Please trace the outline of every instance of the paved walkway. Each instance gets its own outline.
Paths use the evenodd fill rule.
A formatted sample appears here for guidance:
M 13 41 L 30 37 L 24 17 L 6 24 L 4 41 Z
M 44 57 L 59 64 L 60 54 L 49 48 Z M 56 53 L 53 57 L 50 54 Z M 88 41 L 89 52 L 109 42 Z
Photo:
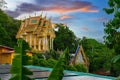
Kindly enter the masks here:
M 47 78 L 49 76 L 50 72 L 46 70 L 42 70 L 38 69 L 30 68 L 30 71 L 34 72 L 32 73 L 34 74 L 29 76 L 29 77 L 34 78 Z M 10 76 L 11 78 L 10 70 L 11 66 L 9 65 L 0 65 L 0 78 L 3 80 L 9 80 Z
M 8 80 L 9 79 L 11 75 L 10 74 L 10 65 L 0 65 L 0 78 L 3 80 Z

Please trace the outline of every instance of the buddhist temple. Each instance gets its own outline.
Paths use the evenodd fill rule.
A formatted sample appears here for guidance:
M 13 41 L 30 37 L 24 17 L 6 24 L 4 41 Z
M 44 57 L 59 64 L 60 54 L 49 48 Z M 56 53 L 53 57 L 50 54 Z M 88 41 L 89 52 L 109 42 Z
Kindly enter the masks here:
M 16 36 L 17 39 L 21 38 L 25 40 L 27 43 L 28 41 L 29 46 L 31 47 L 32 51 L 36 51 L 43 52 L 47 51 L 51 49 L 53 49 L 53 41 L 55 37 L 55 33 L 53 28 L 52 26 L 51 19 L 47 19 L 46 16 L 42 17 L 42 13 L 40 16 L 30 17 L 22 21 L 21 24 L 20 28 Z

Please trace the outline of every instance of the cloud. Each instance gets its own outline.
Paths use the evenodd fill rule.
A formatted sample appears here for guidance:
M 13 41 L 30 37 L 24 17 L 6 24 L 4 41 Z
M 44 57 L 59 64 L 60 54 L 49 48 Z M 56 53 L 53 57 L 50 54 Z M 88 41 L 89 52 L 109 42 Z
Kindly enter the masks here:
M 92 3 L 84 1 L 74 1 L 68 0 L 70 1 L 66 0 L 61 0 L 61 2 L 59 1 L 55 2 L 57 1 L 54 2 L 49 3 L 51 2 L 48 2 L 45 0 L 46 1 L 45 4 L 43 5 L 47 4 L 52 6 L 45 6 L 43 9 L 47 11 L 51 11 L 59 13 L 64 13 L 75 12 L 79 11 L 77 12 L 98 12 L 99 11 L 96 6 L 93 6 Z M 36 1 L 41 2 L 41 0 L 40 1 L 36 0 Z M 50 3 L 54 3 L 52 4 Z
M 85 1 L 71 0 L 58 0 L 60 1 L 56 0 L 35 0 L 35 1 L 34 5 L 33 3 L 28 3 L 26 2 L 22 3 L 18 6 L 17 7 L 14 11 L 7 10 L 6 12 L 10 15 L 10 16 L 15 17 L 21 14 L 26 13 L 30 13 L 36 11 L 48 11 L 60 13 L 64 13 L 77 12 L 97 12 L 99 11 L 97 6 L 94 6 L 91 2 Z M 16 12 L 16 15 L 11 14 L 13 13 L 15 14 Z
M 86 27 L 81 27 L 81 29 L 88 32 L 90 30 Z
M 20 13 L 16 11 L 7 10 L 5 11 L 9 16 L 13 17 L 17 17 L 21 14 Z
M 91 19 L 98 22 L 105 22 L 109 20 L 108 18 L 102 17 L 101 18 L 97 18 Z
M 14 11 L 8 10 L 5 11 L 6 13 L 12 17 L 17 17 L 22 14 L 25 13 L 30 13 L 36 11 L 40 11 L 40 7 L 37 5 L 29 3 L 23 3 L 18 6 L 17 7 Z
M 64 15 L 60 17 L 60 20 L 66 20 L 64 19 L 74 18 L 72 16 Z

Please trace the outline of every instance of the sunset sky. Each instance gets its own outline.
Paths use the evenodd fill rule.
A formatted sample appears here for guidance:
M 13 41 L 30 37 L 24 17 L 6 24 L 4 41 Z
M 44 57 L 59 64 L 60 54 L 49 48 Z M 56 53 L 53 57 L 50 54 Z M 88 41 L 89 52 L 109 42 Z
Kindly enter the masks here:
M 47 19 L 48 18 L 52 17 L 52 22 L 55 23 L 62 23 L 67 24 L 68 27 L 75 33 L 77 37 L 82 38 L 84 36 L 88 37 L 89 38 L 93 38 L 101 42 L 103 41 L 104 31 L 104 29 L 103 22 L 107 22 L 108 20 L 112 18 L 112 17 L 106 14 L 103 10 L 103 8 L 108 7 L 107 0 L 5 0 L 7 3 L 7 9 L 5 9 L 6 13 L 7 13 L 11 16 L 18 19 L 24 19 L 24 18 L 29 16 L 29 15 L 33 16 L 42 14 L 41 13 L 42 10 L 43 12 L 43 16 L 47 15 Z

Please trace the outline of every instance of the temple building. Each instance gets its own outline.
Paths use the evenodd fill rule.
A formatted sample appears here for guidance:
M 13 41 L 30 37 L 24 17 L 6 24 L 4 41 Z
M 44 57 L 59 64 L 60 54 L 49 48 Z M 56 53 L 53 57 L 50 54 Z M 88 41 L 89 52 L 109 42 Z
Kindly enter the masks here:
M 53 49 L 53 41 L 55 37 L 55 33 L 53 28 L 52 26 L 51 19 L 46 19 L 46 15 L 45 17 L 42 17 L 42 13 L 40 16 L 31 17 L 26 19 L 21 22 L 21 25 L 19 30 L 16 36 L 17 39 L 21 38 L 25 40 L 27 43 L 28 41 L 29 46 L 31 47 L 32 51 L 36 51 L 43 52 L 47 51 L 51 49 Z
M 12 64 L 12 60 L 14 56 L 14 49 L 6 46 L 0 45 L 0 64 Z
M 78 46 L 74 55 L 73 54 L 73 59 L 71 59 L 71 64 L 73 65 L 80 64 L 78 63 L 85 65 L 88 69 L 89 67 L 89 63 L 90 65 L 89 60 L 84 51 L 82 45 L 78 45 Z

